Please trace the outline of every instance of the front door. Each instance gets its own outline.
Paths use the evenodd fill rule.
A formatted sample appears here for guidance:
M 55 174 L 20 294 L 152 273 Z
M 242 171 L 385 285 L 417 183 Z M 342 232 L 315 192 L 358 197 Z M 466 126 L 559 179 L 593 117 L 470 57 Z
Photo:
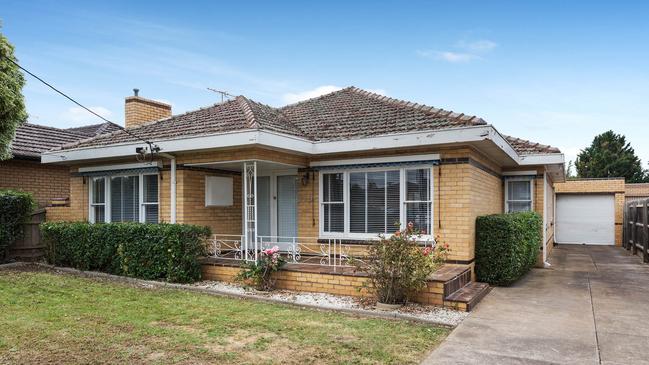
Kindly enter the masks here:
M 276 244 L 284 251 L 297 235 L 297 205 L 298 175 L 273 174 L 269 176 L 259 176 L 257 179 L 258 184 L 257 193 L 257 225 L 258 236 L 263 243 L 264 247 Z

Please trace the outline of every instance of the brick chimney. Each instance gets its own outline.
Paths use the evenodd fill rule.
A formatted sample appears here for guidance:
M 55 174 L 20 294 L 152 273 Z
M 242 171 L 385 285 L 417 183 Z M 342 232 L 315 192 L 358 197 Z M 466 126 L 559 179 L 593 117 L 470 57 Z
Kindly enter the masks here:
M 148 122 L 166 118 L 171 116 L 171 105 L 157 101 L 140 97 L 138 94 L 140 89 L 133 89 L 134 93 L 134 96 L 125 97 L 125 128 L 131 128 L 139 126 Z

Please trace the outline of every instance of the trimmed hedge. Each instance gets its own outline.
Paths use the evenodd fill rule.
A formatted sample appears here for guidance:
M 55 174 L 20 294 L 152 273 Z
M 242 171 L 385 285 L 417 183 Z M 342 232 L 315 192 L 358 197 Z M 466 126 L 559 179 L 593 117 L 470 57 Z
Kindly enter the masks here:
M 48 262 L 55 265 L 72 267 L 82 270 L 91 270 L 151 280 L 161 279 L 171 282 L 193 282 L 201 279 L 201 266 L 197 259 L 205 254 L 203 240 L 209 236 L 211 230 L 207 227 L 179 224 L 156 224 L 122 223 L 93 224 L 78 222 L 47 222 L 40 225 L 43 237 L 48 247 Z
M 521 213 L 499 214 L 478 217 L 476 221 L 476 247 L 475 252 L 476 262 L 475 267 L 477 279 L 488 284 L 509 286 L 524 275 L 535 265 L 542 241 L 542 218 L 537 212 L 523 212 Z
M 34 199 L 30 193 L 11 190 L 0 190 L 0 263 L 5 259 L 7 248 L 20 238 L 23 232 L 22 225 L 27 219 L 35 206 Z

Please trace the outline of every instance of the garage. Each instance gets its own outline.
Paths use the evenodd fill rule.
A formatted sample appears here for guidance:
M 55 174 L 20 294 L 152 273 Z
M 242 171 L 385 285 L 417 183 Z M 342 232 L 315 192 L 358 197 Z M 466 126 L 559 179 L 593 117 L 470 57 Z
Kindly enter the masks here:
M 615 245 L 615 195 L 611 194 L 558 194 L 556 197 L 556 214 L 555 239 L 557 243 L 564 244 Z

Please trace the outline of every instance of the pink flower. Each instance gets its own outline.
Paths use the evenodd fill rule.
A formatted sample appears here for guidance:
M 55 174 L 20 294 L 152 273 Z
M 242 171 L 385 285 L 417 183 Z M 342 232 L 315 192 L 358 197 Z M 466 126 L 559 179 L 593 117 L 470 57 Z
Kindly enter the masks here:
M 413 229 L 414 227 L 414 226 L 413 222 L 409 222 L 407 225 L 407 226 L 409 229 Z
M 424 248 L 423 253 L 426 257 L 427 256 L 433 251 L 433 248 L 429 246 L 428 246 Z

